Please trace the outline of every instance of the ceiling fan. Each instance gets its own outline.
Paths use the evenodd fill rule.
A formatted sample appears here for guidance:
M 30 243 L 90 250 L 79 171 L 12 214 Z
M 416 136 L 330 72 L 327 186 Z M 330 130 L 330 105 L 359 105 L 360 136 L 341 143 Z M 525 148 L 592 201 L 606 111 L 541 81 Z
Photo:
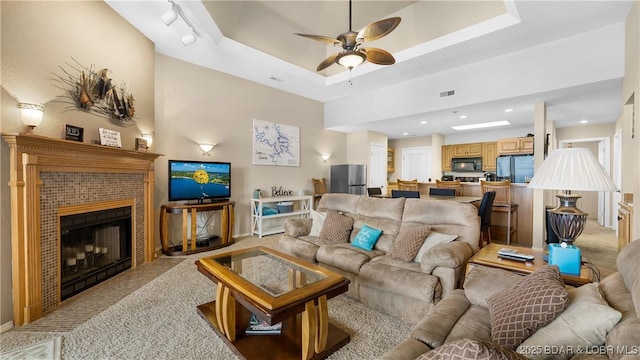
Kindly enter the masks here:
M 393 17 L 377 21 L 366 26 L 358 32 L 352 31 L 352 1 L 349 0 L 349 31 L 343 33 L 334 38 L 317 35 L 297 33 L 294 34 L 311 39 L 335 45 L 342 45 L 343 51 L 335 54 L 328 57 L 319 64 L 316 71 L 321 71 L 335 63 L 343 66 L 350 70 L 354 67 L 366 61 L 380 65 L 391 65 L 395 63 L 395 60 L 391 53 L 379 48 L 367 48 L 361 47 L 364 43 L 376 40 L 385 36 L 391 32 L 400 24 L 401 17 Z

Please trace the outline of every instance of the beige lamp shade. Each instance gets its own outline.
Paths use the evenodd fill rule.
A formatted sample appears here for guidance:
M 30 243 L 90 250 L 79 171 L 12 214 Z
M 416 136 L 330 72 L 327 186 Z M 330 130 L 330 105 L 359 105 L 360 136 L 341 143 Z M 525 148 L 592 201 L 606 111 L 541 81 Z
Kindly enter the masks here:
M 585 148 L 565 148 L 553 150 L 536 171 L 534 176 L 528 186 L 529 188 L 538 189 L 547 189 L 577 191 L 617 191 L 618 189 L 609 176 L 590 150 Z

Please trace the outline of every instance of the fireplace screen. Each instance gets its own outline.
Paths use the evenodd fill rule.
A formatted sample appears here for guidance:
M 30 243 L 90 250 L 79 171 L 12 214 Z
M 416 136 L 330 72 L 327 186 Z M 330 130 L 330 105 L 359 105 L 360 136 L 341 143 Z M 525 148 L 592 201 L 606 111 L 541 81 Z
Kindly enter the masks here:
M 119 207 L 121 208 L 110 209 L 65 216 L 60 218 L 61 247 L 61 300 L 64 300 L 130 268 L 132 263 L 132 226 L 131 207 Z

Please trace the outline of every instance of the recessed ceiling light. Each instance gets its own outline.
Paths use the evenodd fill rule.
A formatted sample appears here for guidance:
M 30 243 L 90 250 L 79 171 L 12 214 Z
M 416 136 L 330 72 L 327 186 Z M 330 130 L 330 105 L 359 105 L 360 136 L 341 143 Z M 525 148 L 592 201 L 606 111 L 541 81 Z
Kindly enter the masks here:
M 451 128 L 455 130 L 464 130 L 481 128 L 492 127 L 508 125 L 510 125 L 510 122 L 506 121 L 497 121 L 495 122 L 481 123 L 456 126 L 452 126 Z
M 423 125 L 428 123 L 426 122 L 428 121 L 421 121 L 420 124 L 424 124 Z
M 403 134 L 401 135 L 407 136 L 410 134 L 407 132 L 403 132 Z
M 467 115 L 462 115 L 458 117 L 461 119 L 466 119 L 467 117 Z
M 589 122 L 589 121 L 585 119 L 581 119 L 583 120 L 580 120 L 580 124 L 585 124 Z
M 504 112 L 507 113 L 512 112 L 515 110 L 511 108 L 507 108 L 509 109 L 505 109 Z

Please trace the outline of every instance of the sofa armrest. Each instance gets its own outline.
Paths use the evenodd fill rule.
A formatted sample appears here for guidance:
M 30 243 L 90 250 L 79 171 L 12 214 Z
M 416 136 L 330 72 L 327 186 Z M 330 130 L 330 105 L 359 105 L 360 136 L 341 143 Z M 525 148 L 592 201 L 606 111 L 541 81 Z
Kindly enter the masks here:
M 470 245 L 461 241 L 452 241 L 454 242 L 445 243 L 434 246 L 427 250 L 421 259 L 421 267 L 422 271 L 428 274 L 432 274 L 433 270 L 438 267 L 458 268 L 462 266 L 465 266 L 469 258 L 473 255 L 474 251 Z
M 284 222 L 284 233 L 292 237 L 296 237 L 308 235 L 310 233 L 312 225 L 312 220 L 308 218 L 296 218 L 294 219 L 286 219 Z
M 430 347 L 435 348 L 443 344 L 460 317 L 469 309 L 470 303 L 465 296 L 463 289 L 458 289 L 453 291 L 450 295 L 444 298 L 421 319 L 411 333 L 410 337 L 421 341 Z
M 421 355 L 426 352 L 432 350 L 427 345 L 418 340 L 409 338 L 403 341 L 390 350 L 382 357 L 378 360 L 412 360 L 417 359 Z

